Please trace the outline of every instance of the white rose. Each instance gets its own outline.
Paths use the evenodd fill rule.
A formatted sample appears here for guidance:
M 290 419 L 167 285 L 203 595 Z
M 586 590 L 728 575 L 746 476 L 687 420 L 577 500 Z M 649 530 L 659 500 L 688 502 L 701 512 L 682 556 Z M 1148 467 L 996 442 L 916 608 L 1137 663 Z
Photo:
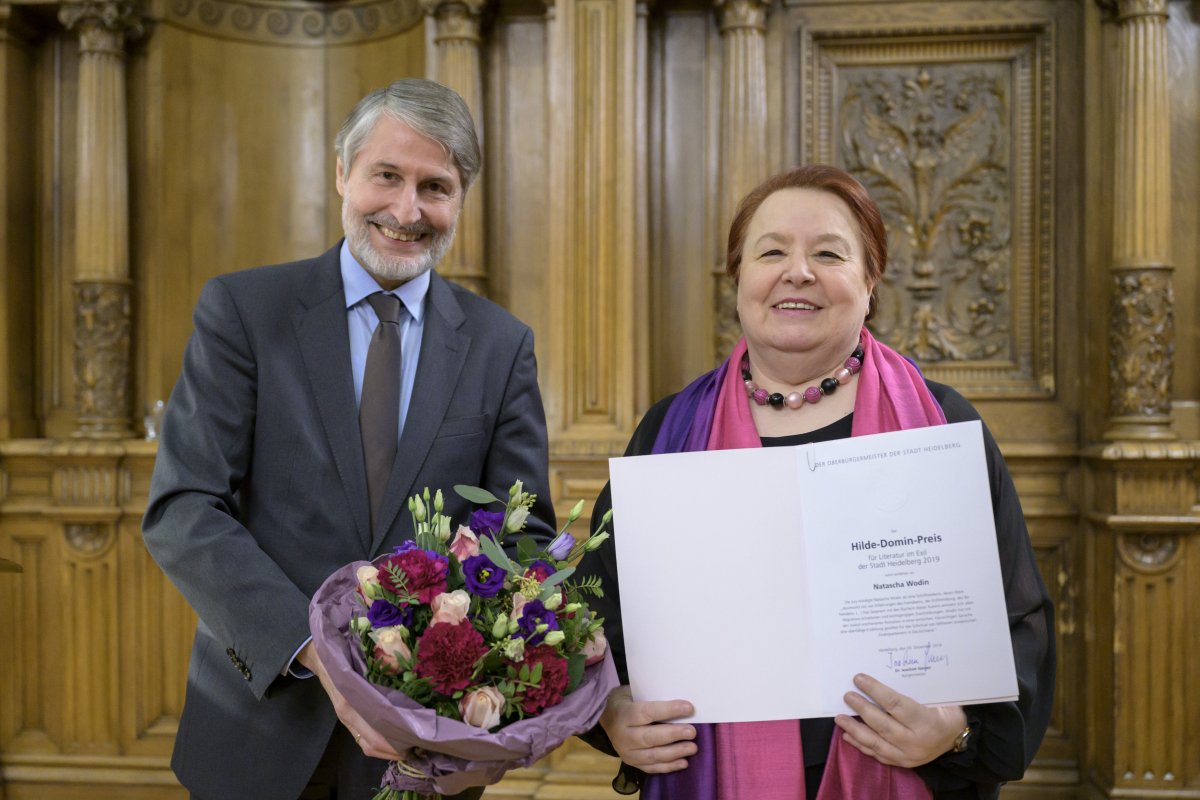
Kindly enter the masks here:
M 471 599 L 469 594 L 464 590 L 459 589 L 452 592 L 439 594 L 430 602 L 433 613 L 431 624 L 436 624 L 440 622 L 446 622 L 453 625 L 457 625 L 465 619 L 470 606 Z
M 505 703 L 504 696 L 494 687 L 488 686 L 470 692 L 460 700 L 460 712 L 464 721 L 468 724 L 488 730 L 498 725 Z

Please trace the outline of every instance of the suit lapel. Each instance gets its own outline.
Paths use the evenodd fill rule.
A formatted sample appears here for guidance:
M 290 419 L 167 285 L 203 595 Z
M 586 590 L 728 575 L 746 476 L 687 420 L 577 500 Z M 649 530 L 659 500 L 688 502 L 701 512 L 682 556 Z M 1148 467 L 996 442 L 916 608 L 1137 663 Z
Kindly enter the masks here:
M 299 347 L 324 432 L 334 459 L 355 527 L 365 548 L 370 546 L 369 507 L 365 469 L 355 405 L 344 291 L 340 275 L 339 245 L 317 259 L 310 281 L 298 293 L 298 304 L 293 320 Z
M 414 482 L 429 453 L 447 410 L 468 352 L 470 338 L 459 330 L 465 320 L 465 316 L 447 283 L 434 272 L 428 292 L 423 335 L 418 366 L 408 412 L 378 523 L 371 542 L 370 553 L 375 554 L 401 510 L 407 510 L 407 498 L 424 487 L 414 486 Z

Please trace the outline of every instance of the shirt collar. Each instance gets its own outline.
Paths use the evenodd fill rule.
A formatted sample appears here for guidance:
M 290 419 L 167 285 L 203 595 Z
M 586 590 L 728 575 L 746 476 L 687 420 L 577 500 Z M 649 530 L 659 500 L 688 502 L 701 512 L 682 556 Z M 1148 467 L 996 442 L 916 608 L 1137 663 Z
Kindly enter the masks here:
M 382 290 L 375 280 L 361 265 L 349 250 L 348 244 L 344 239 L 340 251 L 340 270 L 343 283 L 346 307 L 350 309 L 371 294 Z M 431 279 L 429 270 L 406 282 L 391 292 L 400 299 L 414 320 L 420 321 L 422 317 Z

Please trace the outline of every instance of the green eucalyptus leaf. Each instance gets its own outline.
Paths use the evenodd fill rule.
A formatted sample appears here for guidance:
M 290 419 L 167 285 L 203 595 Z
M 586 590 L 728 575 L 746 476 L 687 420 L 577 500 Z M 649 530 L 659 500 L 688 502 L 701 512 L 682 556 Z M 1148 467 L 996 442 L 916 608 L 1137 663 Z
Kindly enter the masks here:
M 456 484 L 453 488 L 457 494 L 472 503 L 483 505 L 501 501 L 497 497 L 487 490 L 477 487 L 461 484 Z

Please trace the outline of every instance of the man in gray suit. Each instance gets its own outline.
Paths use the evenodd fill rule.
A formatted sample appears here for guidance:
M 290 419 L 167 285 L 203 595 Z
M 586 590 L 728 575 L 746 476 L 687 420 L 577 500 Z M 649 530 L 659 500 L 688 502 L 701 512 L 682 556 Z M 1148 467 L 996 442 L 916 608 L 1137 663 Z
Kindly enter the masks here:
M 458 94 L 427 80 L 403 80 L 368 95 L 353 110 L 335 141 L 345 240 L 318 258 L 220 276 L 204 286 L 181 373 L 167 407 L 143 530 L 146 547 L 200 616 L 172 764 L 183 785 L 200 800 L 368 799 L 395 752 L 334 689 L 309 640 L 308 600 L 328 575 L 348 562 L 371 558 L 413 537 L 406 499 L 421 488 L 479 485 L 502 497 L 518 477 L 539 496 L 529 528 L 547 537 L 555 526 L 547 486 L 547 441 L 530 329 L 495 305 L 443 280 L 431 270 L 449 247 L 465 193 L 479 170 L 480 156 L 472 119 Z M 446 508 L 460 519 L 466 504 L 449 492 Z M 390 394 L 371 388 L 373 381 L 391 382 Z M 375 352 L 380 336 L 392 343 Z

